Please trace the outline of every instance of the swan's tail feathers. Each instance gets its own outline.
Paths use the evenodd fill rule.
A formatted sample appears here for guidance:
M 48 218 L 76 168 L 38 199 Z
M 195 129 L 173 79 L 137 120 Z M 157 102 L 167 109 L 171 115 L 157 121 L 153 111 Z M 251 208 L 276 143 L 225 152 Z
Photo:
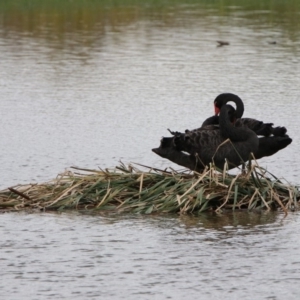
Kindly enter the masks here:
M 291 145 L 292 139 L 287 135 L 283 136 L 273 136 L 273 143 L 271 143 L 271 149 L 272 147 L 273 151 L 277 151 L 276 152 L 283 149 L 289 145 L 290 143 Z
M 174 145 L 174 138 L 172 137 L 162 137 L 161 141 L 160 142 L 160 148 L 166 148 L 173 147 Z
M 168 158 L 170 149 L 174 149 L 174 145 L 173 142 L 174 138 L 172 137 L 162 137 L 162 138 L 160 141 L 160 146 L 157 148 L 153 148 L 152 151 L 158 155 L 164 158 Z
M 292 140 L 288 135 L 284 135 L 286 136 L 275 136 L 265 137 L 259 138 L 259 147 L 255 154 L 255 159 L 259 159 L 266 156 L 270 156 L 285 148 L 290 144 L 291 144 Z
M 286 135 L 287 129 L 284 127 L 279 127 L 281 126 L 275 127 L 274 128 L 272 123 L 262 123 L 260 127 L 255 131 L 257 135 L 261 135 L 266 137 L 271 135 L 283 137 Z
M 253 131 L 259 136 L 263 136 L 267 137 L 272 135 L 276 136 L 280 136 L 282 137 L 286 135 L 287 131 L 288 130 L 284 127 L 273 127 L 273 123 L 265 123 L 261 121 L 249 118 L 241 118 L 243 119 L 238 119 L 236 123 L 236 126 L 245 126 L 252 130 Z
M 287 129 L 284 127 L 274 127 L 276 128 L 272 128 L 272 134 L 275 136 L 279 136 L 284 137 L 286 135 Z

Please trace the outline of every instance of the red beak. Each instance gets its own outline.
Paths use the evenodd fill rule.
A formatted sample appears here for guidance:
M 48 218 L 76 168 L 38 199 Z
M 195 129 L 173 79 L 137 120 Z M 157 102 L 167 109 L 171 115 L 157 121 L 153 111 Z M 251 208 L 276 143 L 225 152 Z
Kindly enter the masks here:
M 215 105 L 214 104 L 215 114 L 216 115 L 218 115 L 220 113 L 220 109 Z

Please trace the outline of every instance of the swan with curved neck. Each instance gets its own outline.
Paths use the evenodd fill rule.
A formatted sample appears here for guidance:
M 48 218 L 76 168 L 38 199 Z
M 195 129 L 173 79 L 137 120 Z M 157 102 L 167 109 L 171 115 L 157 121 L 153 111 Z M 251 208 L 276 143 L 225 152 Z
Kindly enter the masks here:
M 172 132 L 173 137 L 166 137 L 162 138 L 160 146 L 151 150 L 158 155 L 186 168 L 200 172 L 204 169 L 204 165 L 209 164 L 214 156 L 214 161 L 217 166 L 223 168 L 225 157 L 231 162 L 229 169 L 241 164 L 241 157 L 237 156 L 235 151 L 230 147 L 230 143 L 226 143 L 219 148 L 217 147 L 229 137 L 236 148 L 243 156 L 244 161 L 248 159 L 248 153 L 253 152 L 256 159 L 272 155 L 288 146 L 293 141 L 286 133 L 285 127 L 272 127 L 272 123 L 265 123 L 252 119 L 246 118 L 240 119 L 244 111 L 244 106 L 242 100 L 236 95 L 229 93 L 224 93 L 215 98 L 214 105 L 216 114 L 220 109 L 220 113 L 223 106 L 230 101 L 236 103 L 236 110 L 234 114 L 231 108 L 223 117 L 226 119 L 221 120 L 219 128 L 213 125 L 219 123 L 219 115 L 215 115 L 207 119 L 200 128 L 192 130 L 188 130 L 184 133 Z M 255 138 L 252 133 L 247 132 L 245 137 L 247 141 L 242 141 L 242 137 L 246 131 L 239 131 L 238 127 L 247 128 L 251 131 L 265 136 L 258 138 L 258 148 L 257 145 L 257 137 Z M 232 129 L 232 118 L 240 117 L 235 123 L 236 128 Z M 251 146 L 251 139 L 255 142 Z M 214 154 L 218 148 L 215 157 Z M 228 135 L 228 128 L 230 129 Z M 269 136 L 271 132 L 273 135 Z
M 213 162 L 218 168 L 223 168 L 226 160 L 227 160 L 230 168 L 238 166 L 248 160 L 251 152 L 257 151 L 259 142 L 256 134 L 251 130 L 245 127 L 236 128 L 230 120 L 235 117 L 236 113 L 235 109 L 230 105 L 223 105 L 220 111 L 220 128 L 215 130 L 205 128 L 189 131 L 187 129 L 185 133 L 175 132 L 171 132 L 174 136 L 171 138 L 163 138 L 160 147 L 152 150 L 152 151 L 161 156 L 167 158 L 176 163 L 186 166 L 181 162 L 179 158 L 183 152 L 187 152 L 190 156 L 188 161 L 197 162 L 196 168 L 198 171 Z M 177 157 L 174 151 L 177 151 Z
M 275 136 L 284 136 L 287 131 L 285 127 L 273 127 L 273 123 L 265 123 L 261 121 L 251 118 L 242 118 L 244 111 L 244 106 L 243 102 L 240 97 L 234 94 L 230 93 L 224 93 L 217 96 L 214 101 L 214 105 L 215 115 L 209 118 L 204 121 L 201 127 L 209 125 L 214 125 L 219 124 L 219 117 L 220 109 L 229 102 L 234 102 L 236 106 L 236 116 L 237 118 L 235 126 L 245 126 L 254 131 L 257 135 L 268 136 L 272 134 Z
M 237 118 L 241 118 L 243 116 L 244 110 L 244 106 L 243 102 L 240 97 L 234 94 L 230 93 L 224 93 L 219 95 L 215 98 L 214 103 L 215 115 L 219 115 L 221 107 L 229 102 L 234 102 L 236 105 L 236 116 Z

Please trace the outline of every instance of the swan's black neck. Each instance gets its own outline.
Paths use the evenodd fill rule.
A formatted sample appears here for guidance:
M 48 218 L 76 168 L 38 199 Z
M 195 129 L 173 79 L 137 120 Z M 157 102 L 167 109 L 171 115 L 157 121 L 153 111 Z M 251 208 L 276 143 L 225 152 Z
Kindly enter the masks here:
M 224 93 L 219 95 L 218 95 L 214 101 L 215 105 L 220 109 L 229 102 L 231 101 L 235 103 L 236 105 L 236 116 L 237 118 L 241 118 L 243 114 L 244 110 L 244 106 L 243 102 L 240 97 L 234 94 L 230 93 Z
M 221 135 L 226 139 L 228 138 L 232 141 L 239 141 L 243 140 L 245 136 L 242 135 L 244 135 L 239 128 L 235 127 L 232 123 L 232 118 L 233 120 L 236 116 L 236 110 L 230 105 L 227 104 L 222 106 L 220 113 L 219 122 Z

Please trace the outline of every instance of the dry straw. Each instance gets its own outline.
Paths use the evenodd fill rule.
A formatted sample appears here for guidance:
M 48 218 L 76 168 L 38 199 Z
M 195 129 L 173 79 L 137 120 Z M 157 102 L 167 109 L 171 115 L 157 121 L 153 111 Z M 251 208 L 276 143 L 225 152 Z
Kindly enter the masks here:
M 220 212 L 224 210 L 256 209 L 289 211 L 298 209 L 300 197 L 299 187 L 286 184 L 270 173 L 256 164 L 252 164 L 246 172 L 241 172 L 236 175 L 230 175 L 225 170 L 221 171 L 212 166 L 204 170 L 201 174 L 189 171 L 177 172 L 173 170 L 160 170 L 140 165 L 148 170 L 143 172 L 132 165 L 126 166 L 122 163 L 114 169 L 96 170 L 83 169 L 74 167 L 70 170 L 60 175 L 54 180 L 41 184 L 20 185 L 0 191 L 0 210 L 62 210 L 66 209 L 87 210 L 110 212 L 126 212 L 146 214 L 155 213 L 164 213 L 197 214 L 209 210 Z

